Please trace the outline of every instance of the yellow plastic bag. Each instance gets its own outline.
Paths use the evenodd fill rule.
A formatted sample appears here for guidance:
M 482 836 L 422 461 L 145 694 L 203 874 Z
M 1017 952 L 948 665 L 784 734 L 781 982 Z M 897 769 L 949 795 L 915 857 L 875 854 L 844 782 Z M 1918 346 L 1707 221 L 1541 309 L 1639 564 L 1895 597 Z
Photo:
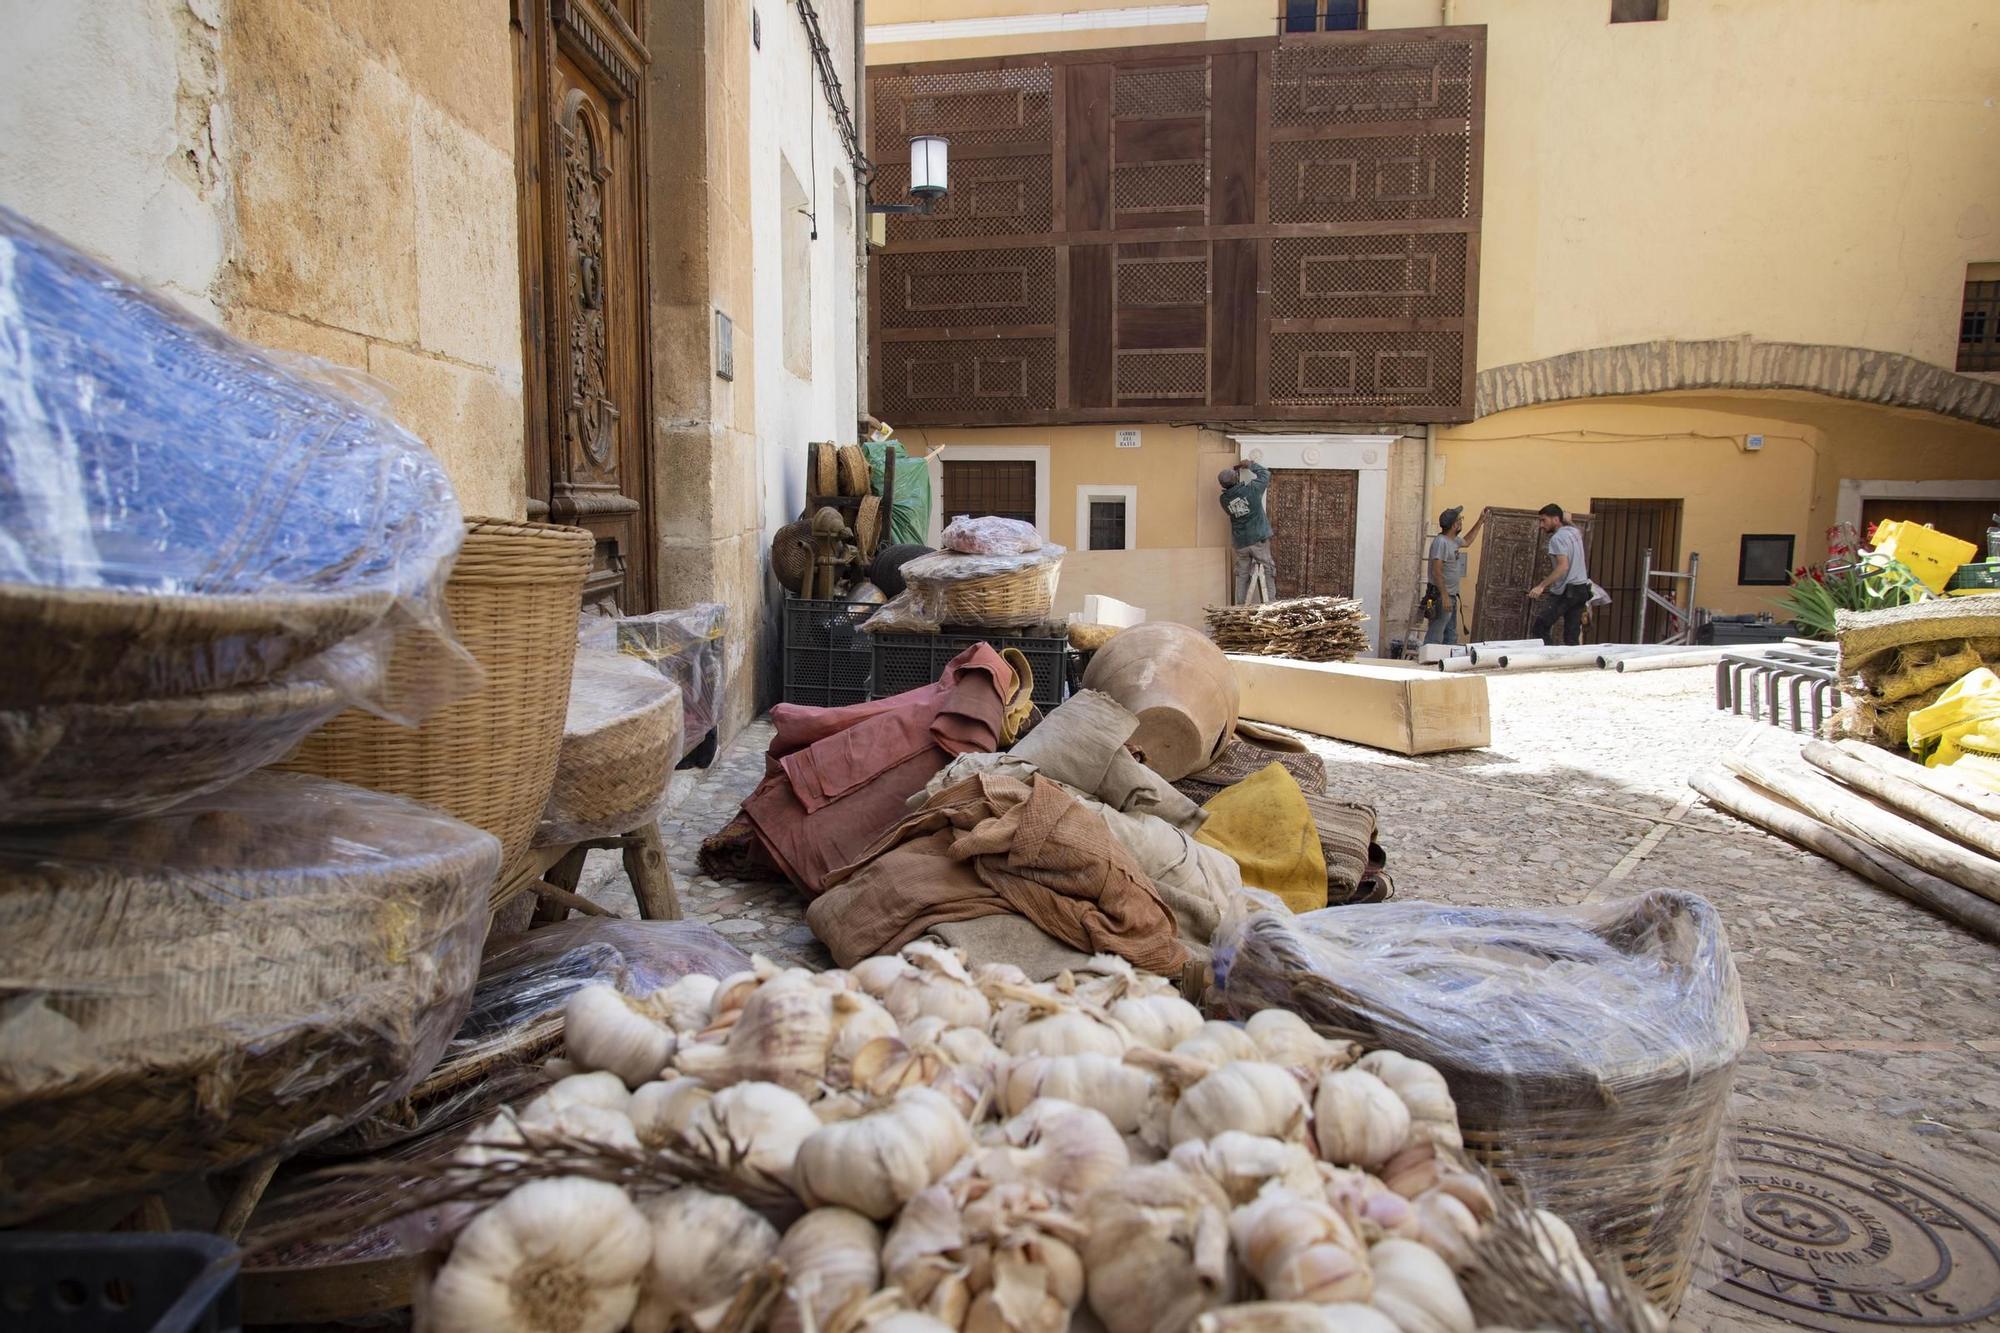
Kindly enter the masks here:
M 1965 674 L 1942 693 L 1936 702 L 1909 715 L 1907 742 L 1910 750 L 1926 765 L 1935 767 L 1954 763 L 1960 757 L 1962 738 L 1976 732 L 2000 742 L 2000 678 L 1989 668 L 1981 667 Z
M 1225 853 L 1238 863 L 1244 883 L 1276 895 L 1296 913 L 1325 908 L 1328 898 L 1326 867 L 1317 829 L 1298 783 L 1282 765 L 1275 762 L 1254 775 L 1221 791 L 1203 806 L 1210 816 L 1195 836 L 1196 840 Z

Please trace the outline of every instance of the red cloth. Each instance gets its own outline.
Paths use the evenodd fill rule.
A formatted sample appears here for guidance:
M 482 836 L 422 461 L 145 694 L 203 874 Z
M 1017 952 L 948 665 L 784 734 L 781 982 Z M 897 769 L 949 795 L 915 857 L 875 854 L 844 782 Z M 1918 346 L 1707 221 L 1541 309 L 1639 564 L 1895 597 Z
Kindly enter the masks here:
M 1001 749 L 1003 705 L 1015 686 L 1014 672 L 990 645 L 979 642 L 952 660 L 935 683 L 880 700 L 833 709 L 780 704 L 770 714 L 777 733 L 767 753 L 767 776 L 742 807 L 761 843 L 788 878 L 809 894 L 821 893 L 827 873 L 854 861 L 907 813 L 906 802 L 956 755 Z

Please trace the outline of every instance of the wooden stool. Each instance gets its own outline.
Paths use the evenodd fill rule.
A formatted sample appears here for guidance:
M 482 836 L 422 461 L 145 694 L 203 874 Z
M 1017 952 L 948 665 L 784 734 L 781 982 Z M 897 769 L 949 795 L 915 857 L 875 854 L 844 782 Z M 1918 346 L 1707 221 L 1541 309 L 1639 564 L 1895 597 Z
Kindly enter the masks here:
M 542 898 L 534 917 L 538 924 L 562 919 L 571 908 L 593 915 L 610 916 L 617 915 L 576 893 L 588 853 L 593 850 L 620 849 L 642 920 L 680 920 L 682 913 L 675 883 L 656 821 L 620 836 L 589 839 L 563 848 L 535 849 L 536 857 L 550 850 L 558 854 L 527 888 Z

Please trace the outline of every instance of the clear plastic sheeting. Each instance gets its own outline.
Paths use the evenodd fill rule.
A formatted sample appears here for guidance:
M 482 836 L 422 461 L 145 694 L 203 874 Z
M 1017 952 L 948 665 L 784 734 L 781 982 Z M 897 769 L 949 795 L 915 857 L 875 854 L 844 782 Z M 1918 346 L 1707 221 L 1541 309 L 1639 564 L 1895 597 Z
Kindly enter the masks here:
M 1020 520 L 994 516 L 956 517 L 942 532 L 940 544 L 944 551 L 974 555 L 1016 555 L 1040 550 L 1045 543 L 1033 525 Z
M 459 508 L 443 470 L 421 442 L 392 421 L 366 379 L 304 358 L 278 357 L 232 338 L 162 298 L 141 289 L 10 212 L 0 208 L 0 629 L 10 641 L 10 669 L 0 681 L 0 709 L 155 699 L 262 684 L 311 660 L 313 677 L 405 717 L 443 700 L 373 700 L 395 631 L 414 625 L 438 628 L 437 599 L 463 532 Z
M 724 644 L 728 608 L 719 603 L 700 603 L 686 608 L 630 617 L 586 620 L 581 631 L 582 647 L 614 649 L 648 663 L 680 687 L 684 712 L 683 753 L 694 748 L 715 727 L 726 688 Z
M 1012 554 L 974 555 L 942 551 L 911 560 L 900 569 L 918 616 L 945 624 L 1004 627 L 1034 624 L 1048 620 L 1066 548 L 1050 543 L 1037 550 Z
M 683 753 L 684 715 L 681 688 L 652 665 L 617 651 L 580 649 L 573 670 L 565 727 L 551 794 L 536 833 L 536 845 L 549 846 L 623 834 L 656 822 L 668 803 L 673 772 Z
M 697 922 L 660 922 L 580 918 L 528 931 L 484 960 L 471 1007 L 436 1068 L 410 1095 L 384 1108 L 318 1149 L 323 1156 L 371 1152 L 480 1120 L 501 1105 L 522 1101 L 550 1079 L 541 1062 L 560 1053 L 564 1009 L 574 992 L 590 984 L 607 983 L 634 997 L 643 997 L 689 974 L 700 973 L 721 978 L 749 969 L 752 961 L 709 925 Z
M 225 1169 L 263 1155 L 290 1153 L 407 1093 L 436 1063 L 472 996 L 501 849 L 494 836 L 409 800 L 308 776 L 266 771 L 149 819 L 0 834 L 0 1160 L 0 1226 L 67 1204 L 156 1187 L 179 1175 Z
M 1459 907 L 1413 902 L 1346 906 L 1296 916 L 1256 911 L 1228 921 L 1215 937 L 1216 996 L 1225 1013 L 1240 1018 L 1270 1006 L 1293 1009 L 1317 1028 L 1428 1061 L 1445 1074 L 1458 1105 L 1469 1152 L 1516 1175 L 1538 1198 L 1618 1257 L 1658 1304 L 1673 1309 L 1693 1259 L 1734 1073 L 1749 1032 L 1736 971 L 1718 914 L 1706 900 L 1683 892 L 1657 891 L 1596 907 L 1564 910 Z

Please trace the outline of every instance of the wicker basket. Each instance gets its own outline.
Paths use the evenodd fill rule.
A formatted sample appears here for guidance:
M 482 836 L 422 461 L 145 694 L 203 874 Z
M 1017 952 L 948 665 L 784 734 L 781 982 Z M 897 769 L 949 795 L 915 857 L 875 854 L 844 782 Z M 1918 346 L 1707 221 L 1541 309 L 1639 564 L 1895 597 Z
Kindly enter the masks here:
M 0 842 L 0 978 L 22 1001 L 0 1036 L 0 1226 L 83 1200 L 153 1188 L 186 1173 L 223 1169 L 325 1135 L 403 1093 L 430 1070 L 463 1016 L 474 986 L 497 850 L 492 837 L 411 802 L 309 777 L 265 771 L 152 819 L 10 835 Z
M 0 824 L 19 825 L 155 813 L 187 798 L 216 789 L 284 756 L 305 734 L 340 712 L 344 702 L 334 688 L 315 679 L 135 703 L 79 704 L 0 712 Z
M 1673 1314 L 1692 1275 L 1736 1064 L 1747 1033 L 1736 976 L 1714 909 L 1693 895 L 1658 891 L 1604 909 L 1593 919 L 1561 920 L 1530 910 L 1453 908 L 1418 902 L 1344 907 L 1295 918 L 1253 913 L 1234 940 L 1217 939 L 1222 1005 L 1238 1017 L 1272 1005 L 1291 1008 L 1324 1033 L 1395 1049 L 1436 1066 L 1452 1088 L 1468 1153 L 1510 1182 L 1516 1181 L 1610 1256 L 1661 1310 Z M 1596 970 L 1622 957 L 1657 961 L 1653 993 L 1605 988 L 1594 1005 L 1566 1007 L 1562 997 L 1592 994 Z M 1455 932 L 1483 932 L 1493 960 L 1537 958 L 1507 982 L 1429 942 Z
M 925 571 L 950 560 L 991 563 L 1005 558 L 937 555 L 920 557 L 903 568 L 904 579 L 916 595 L 924 614 L 942 624 L 997 628 L 1018 628 L 1049 623 L 1062 564 L 1060 548 L 1053 548 L 1057 554 L 1017 568 L 963 578 L 942 578 L 928 575 Z
M 560 846 L 586 839 L 624 834 L 657 820 L 682 751 L 683 706 L 680 688 L 644 662 L 618 653 L 579 652 L 571 686 L 569 708 L 552 790 L 535 835 L 536 846 Z
M 282 766 L 420 800 L 498 836 L 507 867 L 527 851 L 552 785 L 561 740 L 576 642 L 579 602 L 594 550 L 593 537 L 582 528 L 473 518 L 444 594 L 456 635 L 486 673 L 483 687 L 438 711 L 415 730 L 351 709 L 308 737 Z M 419 677 L 437 670 L 434 654 L 399 649 L 388 667 L 390 692 L 398 691 L 400 677 Z
M 382 620 L 395 600 L 386 589 L 286 595 L 182 595 L 101 589 L 66 589 L 0 584 L 0 640 L 8 645 L 8 668 L 0 674 L 0 709 L 19 709 L 56 704 L 128 702 L 226 689 L 263 682 Z

